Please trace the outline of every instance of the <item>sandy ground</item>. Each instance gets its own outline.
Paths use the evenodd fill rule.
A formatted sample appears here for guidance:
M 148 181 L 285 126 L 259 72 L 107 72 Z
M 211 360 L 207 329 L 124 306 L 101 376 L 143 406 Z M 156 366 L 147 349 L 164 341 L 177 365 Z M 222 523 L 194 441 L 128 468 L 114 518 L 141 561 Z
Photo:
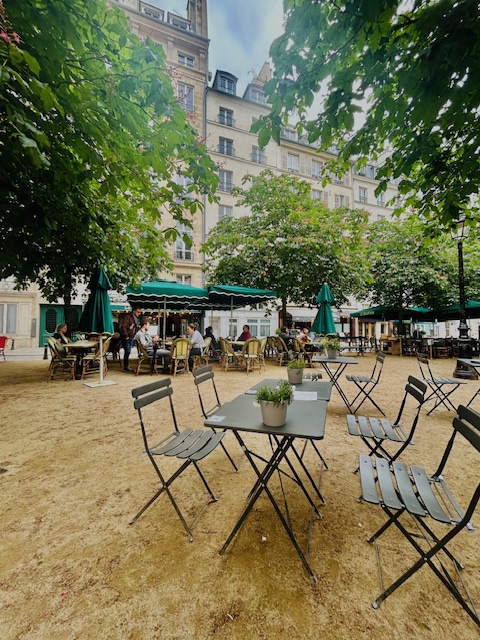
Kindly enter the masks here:
M 381 508 L 357 502 L 360 481 L 353 471 L 364 444 L 346 433 L 346 409 L 335 390 L 329 405 L 325 438 L 320 449 L 330 468 L 322 474 L 322 491 L 327 501 L 313 526 L 310 560 L 319 582 L 312 584 L 267 498 L 263 495 L 225 556 L 218 553 L 235 522 L 255 477 L 231 432 L 225 437 L 228 448 L 241 465 L 237 474 L 219 449 L 203 463 L 204 472 L 219 500 L 204 511 L 194 528 L 194 541 L 190 543 L 169 501 L 164 495 L 132 526 L 128 521 L 157 489 L 156 475 L 142 450 L 141 434 L 129 390 L 152 380 L 148 374 L 137 376 L 121 372 L 117 363 L 110 366 L 108 378 L 119 384 L 95 389 L 61 378 L 47 383 L 47 361 L 0 361 L 1 468 L 0 631 L 1 639 L 211 639 L 312 639 L 399 638 L 464 640 L 479 637 L 479 630 L 430 569 L 425 567 L 374 611 L 371 605 L 379 590 L 374 547 L 365 541 L 386 519 Z M 453 414 L 442 408 L 427 417 L 424 410 L 415 444 L 403 456 L 406 463 L 420 460 L 433 472 L 451 431 Z M 416 359 L 388 356 L 375 397 L 392 419 L 398 410 L 408 374 L 419 375 Z M 452 547 L 465 563 L 464 577 L 475 600 L 480 603 L 479 513 L 473 519 L 478 531 L 461 533 Z M 386 584 L 415 559 L 415 553 L 396 530 L 382 536 L 380 550 Z M 228 401 L 262 378 L 276 376 L 286 378 L 286 370 L 270 363 L 266 373 L 222 372 L 214 366 L 221 400 Z M 175 406 L 181 426 L 203 426 L 192 376 L 182 375 L 173 380 Z M 189 515 L 205 495 L 193 471 L 189 470 L 172 486 L 176 497 Z M 286 482 L 294 526 L 301 543 L 305 544 L 310 508 L 295 486 Z M 478 477 L 478 459 L 464 446 L 458 461 L 464 496 Z M 455 393 L 455 403 L 468 401 L 480 384 L 471 380 Z M 437 374 L 452 375 L 453 360 L 434 360 L 433 367 Z M 371 373 L 373 357 L 365 356 L 349 372 Z M 164 411 L 156 411 L 159 432 L 169 433 L 171 428 Z M 306 461 L 315 474 L 318 470 L 318 458 L 308 449 Z M 266 440 L 252 437 L 251 445 L 267 453 Z M 271 488 L 281 497 L 277 478 Z M 345 383 L 350 398 L 354 387 Z M 375 411 L 366 404 L 367 414 Z

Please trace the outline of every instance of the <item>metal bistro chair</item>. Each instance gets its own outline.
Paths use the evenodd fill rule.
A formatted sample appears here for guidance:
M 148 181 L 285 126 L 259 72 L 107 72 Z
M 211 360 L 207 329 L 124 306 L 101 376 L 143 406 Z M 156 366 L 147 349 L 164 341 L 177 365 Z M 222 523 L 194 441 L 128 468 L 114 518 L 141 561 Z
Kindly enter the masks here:
M 452 410 L 456 413 L 456 408 L 452 403 L 450 399 L 451 394 L 462 384 L 466 384 L 466 381 L 447 377 L 438 377 L 434 376 L 431 370 L 429 360 L 425 356 L 417 355 L 417 359 L 420 369 L 422 377 L 432 391 L 430 395 L 425 400 L 426 403 L 431 399 L 435 400 L 435 404 L 426 415 L 429 415 L 438 407 L 443 404 L 448 411 Z M 451 389 L 446 393 L 442 387 Z
M 192 371 L 198 395 L 202 413 L 205 419 L 208 419 L 218 411 L 222 405 L 221 404 L 214 379 L 214 374 L 212 365 L 206 365 L 208 366 L 198 367 Z M 237 473 L 238 472 L 238 468 L 225 447 L 224 443 L 220 441 L 220 445 Z M 207 410 L 206 407 L 205 396 L 209 401 L 213 402 L 213 406 Z M 211 385 L 209 390 L 205 389 L 206 383 L 211 379 Z M 199 386 L 204 385 L 203 396 Z M 209 427 L 214 431 L 216 431 L 213 427 Z M 223 429 L 221 432 L 226 433 Z
M 0 355 L 3 355 L 4 361 L 6 360 L 5 354 L 6 344 L 7 346 L 8 337 L 6 336 L 0 336 Z
M 379 451 L 390 462 L 395 461 L 412 441 L 418 422 L 421 409 L 425 400 L 425 394 L 427 390 L 427 384 L 410 375 L 405 388 L 405 393 L 397 416 L 393 424 L 386 418 L 368 417 L 351 415 L 347 415 L 347 427 L 350 435 L 360 437 L 370 450 L 369 456 L 378 455 Z M 402 417 L 407 404 L 417 404 L 410 429 L 402 424 Z M 390 454 L 383 446 L 392 441 L 398 448 L 394 454 Z
M 178 372 L 185 372 L 189 375 L 189 360 L 191 345 L 190 341 L 185 338 L 178 338 L 173 341 L 170 350 L 170 371 L 175 377 Z
M 353 375 L 347 374 L 346 379 L 354 383 L 359 390 L 356 396 L 350 404 L 352 413 L 356 413 L 367 399 L 378 409 L 383 416 L 385 416 L 384 412 L 373 399 L 371 395 L 373 391 L 379 382 L 383 368 L 385 357 L 385 353 L 379 352 L 376 357 L 373 370 L 371 376 Z M 361 399 L 357 406 L 355 408 L 355 403 L 360 397 Z
M 165 378 L 143 386 L 133 389 L 134 407 L 138 412 L 145 451 L 160 481 L 160 488 L 129 523 L 133 524 L 148 507 L 154 503 L 161 494 L 165 492 L 168 496 L 191 541 L 193 540 L 192 527 L 206 506 L 216 499 L 197 463 L 214 451 L 223 438 L 224 432 L 216 433 L 212 430 L 207 431 L 187 429 L 180 432 L 178 427 L 172 399 L 171 378 Z M 192 464 L 199 475 L 202 482 L 208 493 L 208 498 L 191 523 L 187 523 L 170 489 L 173 482 Z M 158 409 L 157 404 L 168 398 L 170 411 L 174 429 L 172 433 L 153 446 L 150 444 L 147 425 L 152 419 L 160 417 L 164 418 L 167 412 Z M 158 462 L 161 457 L 175 458 L 181 463 L 181 465 L 167 480 L 162 472 Z M 155 409 L 151 412 L 145 408 L 154 405 Z
M 476 509 L 480 496 L 480 486 L 478 454 L 480 450 L 480 414 L 463 406 L 458 407 L 458 416 L 453 419 L 453 432 L 448 442 L 437 470 L 429 476 L 422 467 L 413 465 L 408 468 L 401 462 L 396 461 L 391 464 L 383 458 L 376 458 L 376 465 L 370 456 L 360 455 L 360 477 L 363 501 L 381 506 L 388 518 L 384 525 L 367 540 L 377 545 L 377 539 L 393 524 L 418 553 L 420 558 L 388 587 L 383 588 L 381 569 L 379 563 L 380 594 L 371 605 L 375 608 L 424 565 L 428 565 L 476 624 L 480 627 L 480 619 L 460 573 L 463 567 L 446 545 L 465 529 L 473 530 L 470 520 Z M 464 495 L 468 487 L 471 498 L 466 508 L 462 508 L 444 477 L 448 476 L 452 470 L 451 482 L 456 479 Z M 477 455 L 476 465 L 468 469 L 465 463 L 466 447 Z M 436 535 L 441 525 L 448 527 L 446 533 Z M 404 523 L 403 514 L 408 514 L 412 519 Z M 447 570 L 447 560 L 452 561 L 453 569 Z M 412 521 L 418 528 L 414 531 L 409 530 Z M 452 460 L 450 455 L 455 449 L 459 448 Z M 403 551 L 399 549 L 393 551 L 397 555 Z M 433 525 L 426 524 L 429 517 Z M 377 549 L 377 561 L 381 560 Z M 433 596 L 430 588 L 429 596 Z

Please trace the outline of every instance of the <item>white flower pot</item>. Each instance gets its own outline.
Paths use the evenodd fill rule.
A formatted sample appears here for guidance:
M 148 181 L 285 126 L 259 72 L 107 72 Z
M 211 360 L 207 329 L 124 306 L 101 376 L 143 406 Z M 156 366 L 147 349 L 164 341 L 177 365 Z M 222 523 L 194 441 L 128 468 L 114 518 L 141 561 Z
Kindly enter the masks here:
M 286 417 L 288 405 L 287 402 L 276 406 L 274 403 L 261 400 L 261 409 L 263 422 L 265 426 L 274 427 L 280 427 L 285 425 L 286 421 Z
M 301 384 L 303 379 L 303 369 L 289 369 L 291 368 L 287 369 L 288 381 L 289 383 L 294 385 Z
M 338 352 L 337 350 L 327 349 L 327 357 L 333 359 L 337 358 Z

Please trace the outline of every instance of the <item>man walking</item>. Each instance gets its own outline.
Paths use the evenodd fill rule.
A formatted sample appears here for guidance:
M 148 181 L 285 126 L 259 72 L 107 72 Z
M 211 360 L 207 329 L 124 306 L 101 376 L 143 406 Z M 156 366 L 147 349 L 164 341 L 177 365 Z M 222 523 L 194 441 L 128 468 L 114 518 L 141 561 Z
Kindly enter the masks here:
M 119 331 L 122 344 L 124 351 L 124 365 L 123 370 L 126 371 L 134 371 L 129 368 L 129 359 L 132 345 L 132 341 L 140 326 L 139 318 L 142 312 L 141 307 L 135 306 L 131 312 L 125 314 L 120 324 Z

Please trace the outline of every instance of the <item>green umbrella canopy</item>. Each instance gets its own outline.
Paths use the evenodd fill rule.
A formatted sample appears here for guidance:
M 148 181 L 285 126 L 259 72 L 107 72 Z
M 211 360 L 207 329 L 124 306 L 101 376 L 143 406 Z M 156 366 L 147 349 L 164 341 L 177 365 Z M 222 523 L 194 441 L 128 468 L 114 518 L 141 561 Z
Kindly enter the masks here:
M 325 335 L 328 334 L 332 334 L 336 333 L 336 329 L 332 312 L 331 305 L 334 301 L 331 291 L 326 283 L 324 283 L 316 299 L 317 304 L 319 304 L 319 308 L 316 317 L 312 326 L 312 331 Z
M 458 302 L 456 304 L 444 307 L 428 310 L 428 316 L 439 320 L 439 321 L 459 319 L 460 315 L 460 306 Z M 467 318 L 480 318 L 480 302 L 471 300 L 465 304 L 465 314 Z
M 401 314 L 403 318 L 414 318 L 421 322 L 430 312 L 429 308 L 421 307 L 406 307 L 402 309 L 382 305 L 376 307 L 368 308 L 353 312 L 350 315 L 351 317 L 362 318 L 369 320 L 377 320 L 381 321 L 399 319 Z
M 259 289 L 230 285 L 210 285 L 208 288 L 208 301 L 216 308 L 223 306 L 226 308 L 231 308 L 242 307 L 246 305 L 252 305 L 266 302 L 273 299 L 277 298 L 277 294 L 275 291 Z
M 162 280 L 157 280 L 152 282 L 144 282 L 139 288 L 127 287 L 127 298 L 131 306 L 136 305 L 140 306 L 146 309 L 155 310 L 160 307 L 172 310 L 183 310 L 189 308 L 196 308 L 202 306 L 206 306 L 208 302 L 208 294 L 207 290 L 177 283 L 172 281 Z
M 107 291 L 113 287 L 103 269 L 97 267 L 94 271 L 90 280 L 88 287 L 90 294 L 82 313 L 79 323 L 79 330 L 87 332 L 96 332 L 100 333 L 105 332 L 113 333 L 114 329 L 110 301 Z

